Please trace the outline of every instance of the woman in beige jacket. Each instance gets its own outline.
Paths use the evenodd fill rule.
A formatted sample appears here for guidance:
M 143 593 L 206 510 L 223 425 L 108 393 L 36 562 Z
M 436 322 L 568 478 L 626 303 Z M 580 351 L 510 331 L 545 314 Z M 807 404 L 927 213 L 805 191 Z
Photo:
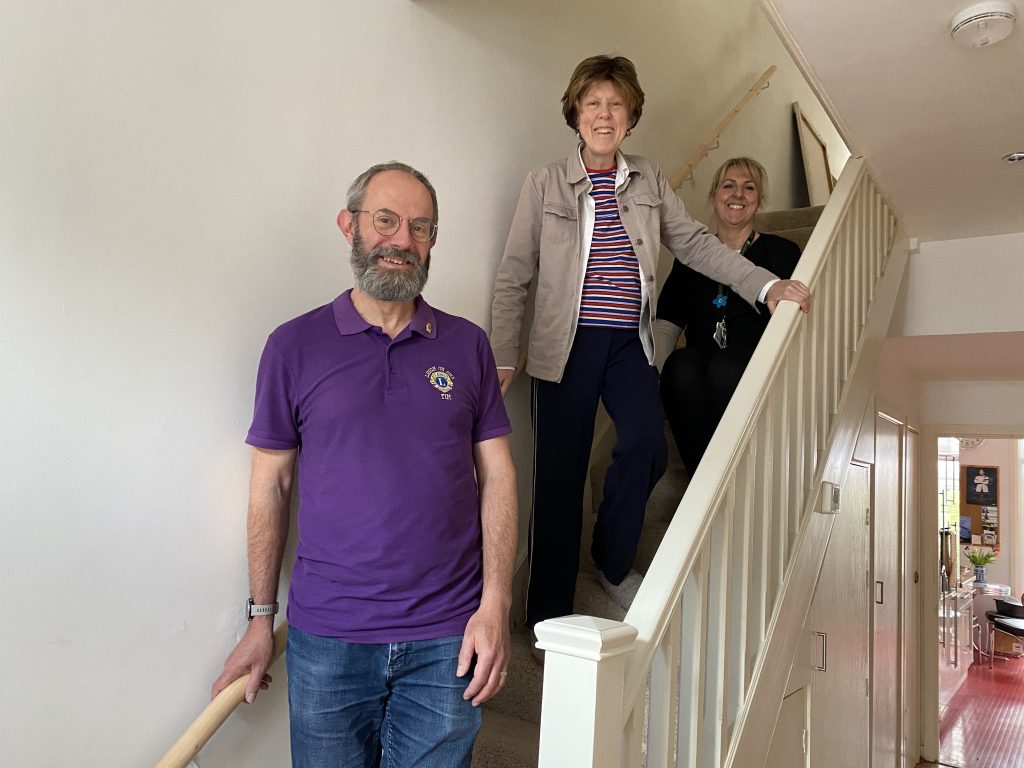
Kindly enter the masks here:
M 534 493 L 530 540 L 531 568 L 527 608 L 527 624 L 572 613 L 582 522 L 582 499 L 598 402 L 603 402 L 615 425 L 617 438 L 594 531 L 591 553 L 606 588 L 619 603 L 627 606 L 641 580 L 632 568 L 648 496 L 665 469 L 666 456 L 651 328 L 657 296 L 655 277 L 660 247 L 664 244 L 678 260 L 728 286 L 748 303 L 765 300 L 771 309 L 781 299 L 797 301 L 808 310 L 811 296 L 803 283 L 782 280 L 740 257 L 692 220 L 656 165 L 641 157 L 620 153 L 620 146 L 640 118 L 644 99 L 633 63 L 623 57 L 594 56 L 579 63 L 562 98 L 564 118 L 580 140 L 568 159 L 543 165 L 530 173 L 523 187 L 495 282 L 491 338 L 503 392 L 510 386 L 519 358 L 519 341 L 528 289 L 537 283 L 526 370 L 533 377 Z

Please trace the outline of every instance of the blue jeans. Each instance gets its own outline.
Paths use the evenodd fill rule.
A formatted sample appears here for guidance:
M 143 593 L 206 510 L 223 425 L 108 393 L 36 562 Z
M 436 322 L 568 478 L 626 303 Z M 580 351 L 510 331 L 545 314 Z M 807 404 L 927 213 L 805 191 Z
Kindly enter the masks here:
M 461 678 L 455 676 L 462 637 L 384 644 L 363 644 L 312 635 L 289 626 L 286 656 L 293 768 L 469 768 L 474 741 L 481 723 L 481 711 L 462 698 L 473 671 Z

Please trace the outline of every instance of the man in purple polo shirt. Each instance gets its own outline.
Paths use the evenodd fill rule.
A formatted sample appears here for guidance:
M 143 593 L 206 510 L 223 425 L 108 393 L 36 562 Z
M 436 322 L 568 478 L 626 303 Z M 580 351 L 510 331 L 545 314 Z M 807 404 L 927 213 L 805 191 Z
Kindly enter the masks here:
M 299 478 L 299 538 L 289 594 L 287 662 L 293 766 L 469 766 L 482 703 L 503 688 L 509 656 L 508 616 L 517 531 L 515 476 L 507 439 L 510 429 L 486 335 L 472 323 L 434 309 L 421 298 L 437 228 L 436 192 L 423 175 L 402 163 L 386 163 L 371 168 L 354 181 L 337 223 L 351 247 L 355 286 L 328 304 L 281 325 L 270 335 L 259 366 L 254 417 L 246 440 L 253 448 L 248 525 L 250 624 L 213 686 L 214 695 L 239 676 L 248 675 L 247 702 L 267 686 L 278 581 L 288 530 L 293 476 L 297 461 Z

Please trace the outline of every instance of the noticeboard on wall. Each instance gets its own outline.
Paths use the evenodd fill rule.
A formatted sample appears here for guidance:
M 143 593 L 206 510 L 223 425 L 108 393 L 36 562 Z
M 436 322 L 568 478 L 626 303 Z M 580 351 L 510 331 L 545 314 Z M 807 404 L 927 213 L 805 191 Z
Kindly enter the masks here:
M 962 526 L 971 532 L 972 543 L 997 548 L 999 543 L 998 484 L 998 468 L 991 466 L 961 466 L 961 485 L 963 502 L 960 506 L 960 516 L 970 518 L 970 523 Z

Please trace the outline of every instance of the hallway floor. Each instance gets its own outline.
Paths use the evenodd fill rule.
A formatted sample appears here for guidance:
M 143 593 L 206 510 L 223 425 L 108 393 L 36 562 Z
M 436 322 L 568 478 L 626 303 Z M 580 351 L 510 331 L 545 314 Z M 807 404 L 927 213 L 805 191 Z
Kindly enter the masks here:
M 940 765 L 958 768 L 1024 768 L 1024 659 L 1018 658 L 1002 662 L 997 660 L 994 669 L 990 670 L 986 658 L 983 664 L 973 664 L 969 667 L 967 680 L 950 701 L 940 721 Z

